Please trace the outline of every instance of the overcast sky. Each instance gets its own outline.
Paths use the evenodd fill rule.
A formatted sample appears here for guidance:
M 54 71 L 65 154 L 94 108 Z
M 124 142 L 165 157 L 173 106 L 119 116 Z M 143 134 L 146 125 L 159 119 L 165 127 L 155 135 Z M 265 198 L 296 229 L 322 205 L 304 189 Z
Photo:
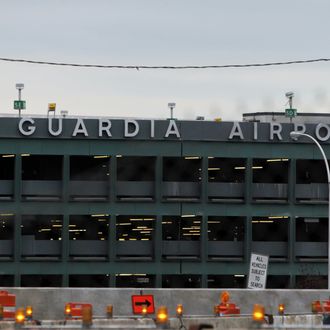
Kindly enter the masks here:
M 47 61 L 112 65 L 212 65 L 253 63 L 320 58 L 330 58 L 330 0 L 248 0 L 88 0 L 0 0 L 0 57 Z M 131 70 L 54 67 L 41 65 L 0 62 L 0 113 L 13 113 L 13 100 L 17 98 L 16 82 L 25 83 L 23 98 L 27 103 L 26 114 L 46 114 L 48 102 L 57 102 L 57 111 L 68 110 L 70 115 L 88 115 L 99 116 L 165 118 L 169 116 L 167 102 L 176 102 L 175 117 L 182 119 L 193 119 L 199 115 L 212 119 L 219 116 L 224 120 L 239 120 L 243 113 L 261 111 L 284 111 L 286 102 L 285 91 L 295 91 L 294 104 L 300 112 L 328 112 L 330 108 L 330 62 L 276 67 L 233 69 L 219 69 L 175 71 L 157 70 Z

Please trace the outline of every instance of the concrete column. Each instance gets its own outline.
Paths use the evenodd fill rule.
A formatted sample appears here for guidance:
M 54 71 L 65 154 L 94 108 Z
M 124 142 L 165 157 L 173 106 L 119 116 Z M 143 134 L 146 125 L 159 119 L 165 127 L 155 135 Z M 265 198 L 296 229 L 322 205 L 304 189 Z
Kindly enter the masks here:
M 157 214 L 155 222 L 155 228 L 153 240 L 154 254 L 154 261 L 156 265 L 160 265 L 161 264 L 162 254 L 162 216 Z M 156 277 L 155 283 L 155 287 L 160 288 L 162 287 L 162 275 L 159 270 L 155 275 Z M 154 268 L 159 269 L 159 266 Z
M 110 201 L 112 204 L 115 203 L 116 199 L 116 191 L 117 173 L 117 159 L 116 155 L 113 155 L 110 160 L 109 169 L 109 174 L 110 172 L 109 179 L 109 185 L 110 193 L 109 191 Z
M 16 287 L 20 287 L 21 285 L 21 274 L 19 270 L 18 271 L 18 267 L 16 271 L 15 270 L 14 281 L 14 286 Z
M 116 243 L 117 245 L 116 236 L 116 214 L 111 212 L 110 217 L 109 227 L 108 240 L 108 244 L 109 250 L 108 249 L 109 262 L 109 275 L 110 273 L 109 286 L 111 287 L 115 287 L 116 277 L 112 270 L 115 263 L 116 257 Z M 110 160 L 109 169 L 110 176 L 109 177 L 109 183 L 110 209 L 114 207 L 117 198 L 116 194 L 117 172 L 117 159 L 116 155 L 113 155 Z
M 289 288 L 292 289 L 296 288 L 296 278 L 295 274 L 291 274 L 290 276 L 289 283 Z
M 295 252 L 296 230 L 296 225 L 295 202 L 295 196 L 296 174 L 296 159 L 291 159 L 289 164 L 288 187 L 288 199 L 290 207 L 289 231 L 288 250 L 288 258 L 290 265 L 290 270 L 296 268 L 294 267 L 295 261 Z M 290 282 L 289 284 L 290 288 L 295 288 L 295 275 L 291 270 L 290 273 Z
M 201 234 L 200 238 L 201 250 L 201 256 L 200 254 L 202 266 L 203 271 L 201 279 L 201 287 L 203 288 L 207 288 L 207 276 L 206 272 L 208 267 L 207 268 L 208 251 L 207 253 L 208 241 L 208 231 L 207 233 L 208 227 L 208 216 L 204 214 L 201 218 L 201 228 L 200 226 Z
M 108 272 L 110 275 L 109 283 L 110 287 L 115 287 L 115 274 L 112 270 L 115 263 L 116 257 L 116 243 L 117 245 L 116 236 L 116 214 L 112 213 L 110 216 L 109 231 L 108 235 L 109 249 L 108 253 L 109 259 L 109 270 Z
M 109 259 L 110 263 L 111 263 L 115 262 L 116 256 L 116 242 L 117 244 L 116 235 L 116 214 L 111 214 L 110 218 L 108 239 L 109 241 Z
M 253 159 L 249 158 L 247 158 L 245 164 L 246 164 L 245 167 L 246 167 L 245 172 L 245 202 L 246 204 L 250 204 L 252 200 L 252 192 L 253 176 L 253 172 L 252 168 L 253 164 Z
M 22 238 L 21 233 L 21 214 L 16 212 L 15 216 L 14 237 L 13 236 L 14 244 L 14 261 L 17 267 L 15 273 L 15 277 L 14 282 L 15 286 L 19 287 L 21 284 L 21 274 L 19 265 L 21 258 L 21 242 Z
M 21 258 L 21 244 L 22 240 L 21 233 L 21 212 L 19 206 L 20 206 L 21 196 L 22 171 L 22 159 L 19 153 L 15 157 L 14 180 L 14 198 L 16 209 L 15 214 L 14 237 L 13 235 L 14 246 L 13 255 L 14 261 L 17 266 L 15 273 L 14 285 L 18 287 L 21 285 L 21 274 L 19 269 L 19 265 Z
M 161 203 L 162 199 L 162 190 L 163 172 L 163 157 L 159 156 L 158 155 L 156 159 L 155 172 L 155 202 L 157 203 Z
M 107 159 L 108 181 L 107 198 L 108 201 L 111 201 L 111 177 L 113 173 L 111 171 L 112 169 L 111 165 L 112 167 L 112 159 L 116 156 L 112 156 Z
M 69 201 L 70 177 L 70 157 L 69 155 L 65 155 L 63 156 L 62 171 L 63 171 L 62 176 L 62 198 L 63 202 L 67 203 Z
M 67 269 L 68 269 L 69 253 L 69 247 L 70 243 L 69 236 L 69 214 L 63 214 L 62 233 L 62 258 L 63 268 L 62 283 L 62 287 L 69 287 L 69 275 Z M 69 194 L 70 186 L 70 155 L 63 155 L 62 172 L 63 170 L 62 179 L 62 199 L 63 203 L 68 203 L 70 198 L 70 192 Z
M 109 285 L 111 287 L 116 287 L 116 275 L 114 274 L 110 274 Z
M 155 231 L 153 239 L 154 240 L 153 244 L 154 250 L 154 261 L 156 265 L 160 265 L 162 261 L 162 215 L 157 214 L 155 222 Z M 163 157 L 160 156 L 156 157 L 155 170 L 155 194 L 154 198 L 156 203 L 160 205 L 162 198 L 162 192 L 163 170 Z M 162 287 L 162 276 L 161 272 L 160 267 L 155 267 L 155 269 L 159 269 L 155 275 L 155 287 L 160 288 Z
M 288 172 L 289 170 L 288 177 L 288 200 L 290 204 L 290 205 L 295 203 L 295 195 L 296 177 L 296 159 L 291 159 L 289 165 L 289 167 Z
M 62 286 L 64 287 L 68 287 L 69 285 L 68 273 L 67 269 L 68 269 L 67 264 L 69 260 L 69 246 L 70 242 L 69 237 L 69 217 L 68 213 L 63 215 L 62 234 L 62 260 L 64 272 L 63 273 L 62 282 Z
M 246 216 L 245 222 L 245 226 L 244 235 L 245 236 L 244 241 L 244 259 L 247 266 L 246 270 L 248 271 L 248 264 L 250 260 L 252 240 L 252 216 Z
M 17 154 L 15 158 L 14 180 L 14 200 L 17 204 L 18 203 L 21 201 L 21 192 L 22 174 L 22 159 L 20 155 L 21 154 Z
M 207 210 L 208 196 L 208 157 L 204 156 L 201 162 L 201 205 L 202 210 L 198 213 L 202 214 L 201 220 L 200 231 L 201 232 L 200 239 L 200 256 L 203 270 L 201 280 L 201 288 L 207 288 L 207 272 L 208 266 L 207 268 L 208 254 L 208 214 Z
M 249 159 L 246 159 L 245 168 L 246 166 L 245 175 L 245 203 L 247 207 L 247 210 L 249 210 L 246 215 L 244 233 L 244 259 L 247 266 L 248 264 L 250 259 L 251 250 L 252 234 L 252 215 L 254 214 L 250 214 L 250 213 L 252 209 L 250 205 L 252 201 L 252 190 L 253 178 L 252 167 L 253 161 L 251 158 L 247 158 Z M 247 272 L 248 270 L 248 266 L 247 267 Z
M 206 204 L 208 201 L 208 157 L 204 157 L 202 158 L 201 167 L 201 187 L 202 185 L 201 194 L 201 201 L 203 205 L 207 205 Z

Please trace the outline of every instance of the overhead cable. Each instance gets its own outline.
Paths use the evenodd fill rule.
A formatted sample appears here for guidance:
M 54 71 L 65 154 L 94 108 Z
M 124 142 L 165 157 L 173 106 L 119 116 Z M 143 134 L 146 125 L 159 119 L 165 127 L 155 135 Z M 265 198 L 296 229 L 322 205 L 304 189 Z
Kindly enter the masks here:
M 309 59 L 305 60 L 297 60 L 281 62 L 256 63 L 244 64 L 236 64 L 214 65 L 184 65 L 180 66 L 160 65 L 112 65 L 90 64 L 66 63 L 60 62 L 56 62 L 42 61 L 22 59 L 6 58 L 0 58 L 0 61 L 25 63 L 55 66 L 79 67 L 88 68 L 115 69 L 134 69 L 138 70 L 143 69 L 169 69 L 173 70 L 196 69 L 213 69 L 236 68 L 265 67 L 270 66 L 277 66 L 299 64 L 303 64 L 319 62 L 326 62 L 330 61 L 330 58 Z

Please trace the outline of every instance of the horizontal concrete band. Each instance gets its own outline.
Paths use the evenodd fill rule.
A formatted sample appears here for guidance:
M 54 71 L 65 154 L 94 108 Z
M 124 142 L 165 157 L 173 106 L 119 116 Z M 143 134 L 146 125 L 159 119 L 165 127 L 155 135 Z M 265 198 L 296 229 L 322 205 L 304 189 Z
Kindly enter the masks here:
M 177 303 L 183 305 L 185 315 L 195 315 L 213 316 L 213 306 L 220 303 L 220 295 L 223 290 L 217 289 L 144 289 L 143 291 L 139 289 L 93 288 L 2 288 L 16 295 L 16 307 L 22 307 L 30 305 L 33 306 L 35 318 L 42 320 L 59 320 L 64 318 L 64 307 L 66 302 L 84 302 L 93 304 L 93 315 L 105 317 L 107 305 L 113 305 L 113 316 L 133 316 L 131 295 L 146 294 L 154 296 L 154 303 L 156 308 L 162 305 L 167 306 L 170 316 L 174 316 Z M 251 314 L 253 309 L 253 304 L 263 304 L 267 313 L 277 314 L 277 308 L 280 303 L 285 304 L 285 311 L 290 314 L 311 313 L 311 304 L 313 300 L 325 300 L 329 299 L 329 290 L 249 290 L 233 289 L 228 291 L 230 295 L 230 302 L 235 302 L 241 311 L 241 314 Z
M 194 325 L 197 328 L 203 326 L 213 326 L 214 329 L 254 329 L 258 328 L 262 325 L 270 329 L 274 328 L 279 329 L 300 329 L 305 328 L 322 329 L 322 315 L 300 315 L 298 316 L 275 316 L 272 324 L 262 323 L 257 323 L 252 321 L 251 317 L 240 317 L 196 317 L 190 318 L 184 317 L 180 320 L 177 318 L 169 318 L 166 329 L 192 329 Z M 134 329 L 158 329 L 160 328 L 154 320 L 150 318 L 140 318 L 136 319 L 120 318 L 116 318 L 114 319 L 96 319 L 92 321 L 93 328 L 102 329 L 123 329 L 127 330 Z M 82 327 L 82 321 L 68 321 L 64 323 L 63 321 L 46 320 L 41 322 L 41 323 L 38 327 L 46 329 L 76 329 Z M 13 321 L 9 322 L 0 322 L 0 329 L 15 329 L 15 325 Z M 33 322 L 26 322 L 24 327 L 33 328 Z

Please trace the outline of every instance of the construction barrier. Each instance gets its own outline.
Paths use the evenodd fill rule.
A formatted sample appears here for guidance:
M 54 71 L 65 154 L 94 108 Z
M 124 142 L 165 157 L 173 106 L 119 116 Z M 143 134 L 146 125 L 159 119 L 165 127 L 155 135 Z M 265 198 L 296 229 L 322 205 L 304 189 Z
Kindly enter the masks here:
M 82 319 L 82 312 L 83 308 L 86 308 L 92 310 L 92 304 L 87 303 L 75 302 L 70 302 L 65 304 L 65 318 L 68 319 Z
M 6 320 L 15 320 L 16 304 L 16 295 L 8 293 L 8 291 L 3 291 L 5 290 L 1 291 L 0 292 L 0 305 L 2 306 L 3 310 L 3 319 Z
M 221 301 L 219 305 L 216 306 L 217 311 L 216 311 L 219 316 L 225 315 L 240 314 L 240 308 L 235 305 L 237 304 L 230 302 L 232 303 L 229 302 L 230 296 L 228 292 L 227 291 L 223 291 L 220 297 L 220 299 Z
M 325 300 L 323 301 L 317 300 L 312 302 L 312 312 L 315 313 L 330 313 L 330 300 Z

